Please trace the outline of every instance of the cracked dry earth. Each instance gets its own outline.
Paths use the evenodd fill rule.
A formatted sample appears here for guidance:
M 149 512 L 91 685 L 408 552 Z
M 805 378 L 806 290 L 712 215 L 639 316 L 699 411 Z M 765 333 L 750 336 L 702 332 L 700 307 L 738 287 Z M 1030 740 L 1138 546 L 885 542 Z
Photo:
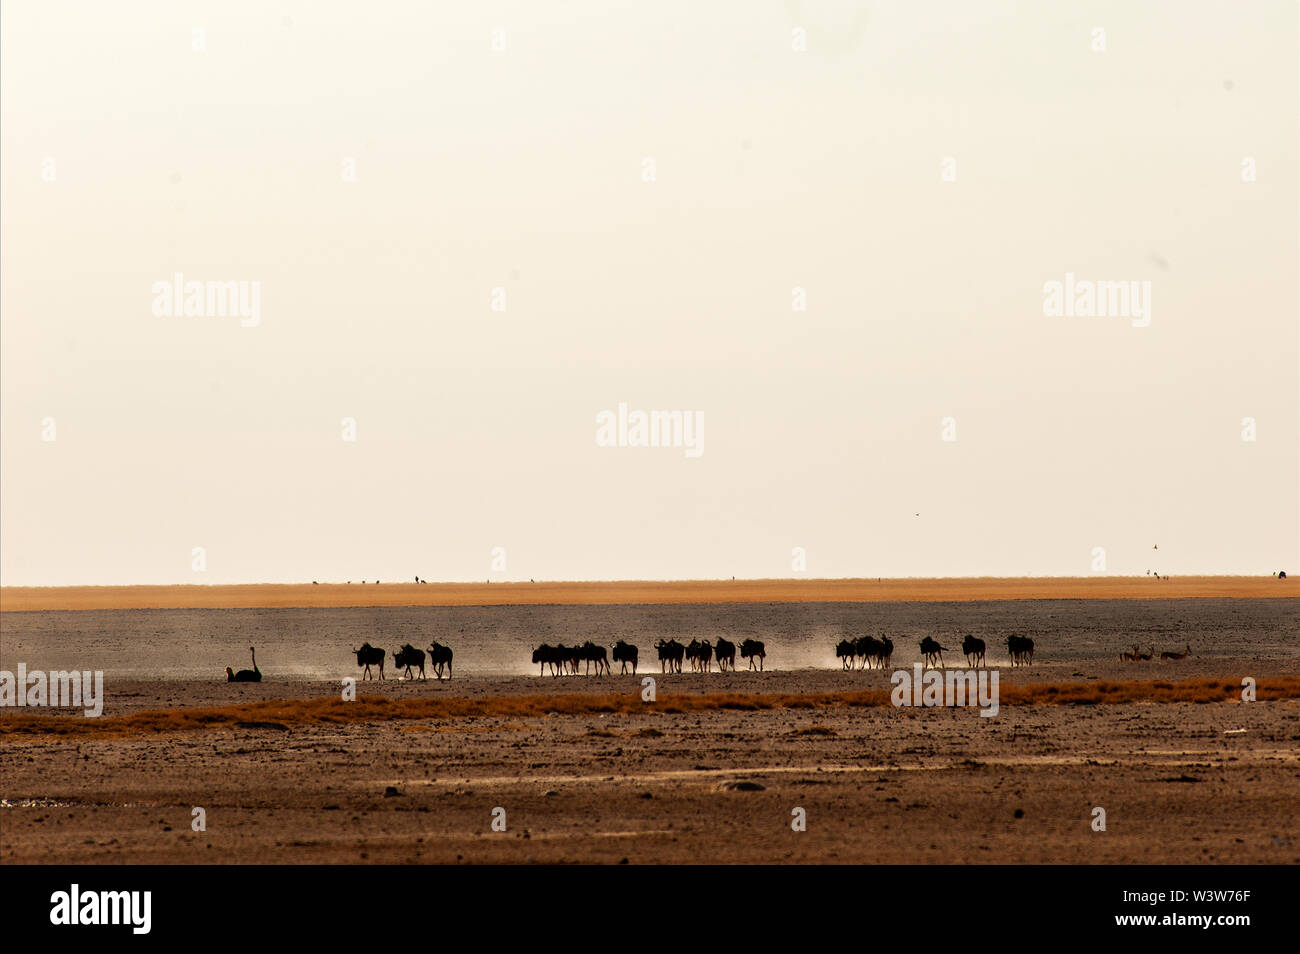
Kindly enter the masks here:
M 117 739 L 7 740 L 0 749 L 0 858 L 6 863 L 678 863 L 1300 863 L 1300 838 L 1295 809 L 1300 788 L 1300 704 L 1295 699 L 1241 704 L 1182 703 L 1004 707 L 996 718 L 981 718 L 976 710 L 853 708 L 481 718 L 209 730 Z M 206 811 L 206 832 L 190 830 L 195 805 Z M 1105 808 L 1106 831 L 1093 831 L 1095 807 Z M 797 807 L 806 812 L 806 831 L 791 829 Z M 491 828 L 497 808 L 505 809 L 505 832 Z

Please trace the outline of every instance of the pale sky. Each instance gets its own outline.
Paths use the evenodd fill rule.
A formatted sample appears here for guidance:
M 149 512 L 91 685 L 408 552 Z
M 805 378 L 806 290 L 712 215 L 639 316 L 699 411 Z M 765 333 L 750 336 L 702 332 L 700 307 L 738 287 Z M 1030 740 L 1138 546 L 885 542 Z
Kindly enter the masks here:
M 799 2 L 119 3 L 11 0 L 0 13 L 0 580 L 9 585 L 351 581 L 1092 574 L 1100 546 L 1108 573 L 1266 573 L 1300 568 L 1300 400 L 1297 5 L 1293 2 Z M 596 416 L 619 406 L 701 413 L 704 452 L 596 445 Z M 180 272 L 188 280 L 260 282 L 259 318 L 155 316 L 153 285 Z M 1150 320 L 1045 316 L 1043 284 L 1076 280 L 1150 282 Z

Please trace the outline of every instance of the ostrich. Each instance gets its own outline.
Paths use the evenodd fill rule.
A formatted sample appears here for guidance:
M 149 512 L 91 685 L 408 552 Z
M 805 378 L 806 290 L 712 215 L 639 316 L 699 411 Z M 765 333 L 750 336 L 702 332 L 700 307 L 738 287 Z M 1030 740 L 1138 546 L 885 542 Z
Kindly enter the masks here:
M 234 672 L 230 667 L 226 667 L 227 682 L 260 682 L 262 678 L 262 674 L 258 668 L 255 659 L 255 648 L 250 646 L 250 653 L 252 657 L 253 669 Z

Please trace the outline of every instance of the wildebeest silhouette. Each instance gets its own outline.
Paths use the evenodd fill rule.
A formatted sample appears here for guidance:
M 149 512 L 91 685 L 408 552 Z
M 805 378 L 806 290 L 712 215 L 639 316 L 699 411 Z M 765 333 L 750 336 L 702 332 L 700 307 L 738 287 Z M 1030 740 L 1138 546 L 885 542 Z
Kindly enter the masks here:
M 985 665 L 985 657 L 986 645 L 984 640 L 969 634 L 963 637 L 962 650 L 967 659 L 968 667 Z
M 942 653 L 946 651 L 952 651 L 941 645 L 931 637 L 927 636 L 921 640 L 920 647 L 923 657 L 923 663 L 928 666 L 932 666 L 937 662 L 940 668 L 945 668 Z
M 674 639 L 666 641 L 661 639 L 654 644 L 661 664 L 661 672 L 681 672 L 686 647 Z
M 631 664 L 633 673 L 635 676 L 638 660 L 638 648 L 620 639 L 612 648 L 612 659 L 621 663 L 621 673 L 625 674 L 629 663 Z
M 417 667 L 420 672 L 420 680 L 426 679 L 425 670 L 425 652 L 414 647 L 407 643 L 401 649 L 393 653 L 395 669 L 405 668 L 405 678 L 414 678 L 412 670 Z
M 841 661 L 843 669 L 848 670 L 854 668 L 854 663 L 856 656 L 855 642 L 845 639 L 839 642 L 836 646 L 836 655 Z
M 693 638 L 691 642 L 686 648 L 685 657 L 690 660 L 693 671 L 711 671 L 712 666 L 713 646 L 707 641 L 701 641 Z
M 452 679 L 452 668 L 453 652 L 450 647 L 440 644 L 435 640 L 428 649 L 430 666 L 435 672 L 438 679 L 442 679 L 444 666 L 446 670 L 448 679 Z
M 612 674 L 607 656 L 606 648 L 587 640 L 579 650 L 580 658 L 587 663 L 587 674 L 590 674 L 591 663 L 596 663 L 596 675 L 601 676 L 602 670 L 607 674 Z
M 564 655 L 561 647 L 550 646 L 544 643 L 533 651 L 532 661 L 539 666 L 539 675 L 543 675 L 547 666 L 551 667 L 553 676 L 558 676 L 560 667 L 564 660 Z
M 873 637 L 868 635 L 857 638 L 854 642 L 855 655 L 861 659 L 862 668 L 874 668 L 879 664 L 883 669 L 883 644 Z
M 740 650 L 741 657 L 749 660 L 749 668 L 762 670 L 765 658 L 765 644 L 761 640 L 745 639 L 742 643 Z
M 363 678 L 374 678 L 370 669 L 371 665 L 377 665 L 379 669 L 379 679 L 384 679 L 384 669 L 385 649 L 373 647 L 367 642 L 360 649 L 351 651 L 357 656 L 357 665 L 360 667 L 364 666 Z
M 879 658 L 882 669 L 886 668 L 891 664 L 894 645 L 891 639 L 882 633 L 880 642 L 881 646 L 880 654 Z
M 261 682 L 262 676 L 256 664 L 254 647 L 250 647 L 250 653 L 252 657 L 253 669 L 234 672 L 230 667 L 226 667 L 227 682 Z
M 1032 661 L 1034 649 L 1034 642 L 1032 638 L 1024 637 L 1012 634 L 1008 636 L 1006 641 L 1011 656 L 1013 668 L 1020 665 L 1032 665 Z
M 736 650 L 735 644 L 719 636 L 715 644 L 714 651 L 720 671 L 734 671 Z

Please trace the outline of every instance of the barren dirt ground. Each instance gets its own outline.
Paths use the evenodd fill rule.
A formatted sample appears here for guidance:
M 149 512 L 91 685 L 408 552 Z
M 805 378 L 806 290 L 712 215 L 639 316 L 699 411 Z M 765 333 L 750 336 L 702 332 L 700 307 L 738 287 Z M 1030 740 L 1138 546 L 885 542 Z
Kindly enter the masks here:
M 977 709 L 818 708 L 460 718 L 261 728 L 225 728 L 114 738 L 6 736 L 0 754 L 5 804 L 0 810 L 0 856 L 6 863 L 408 863 L 594 862 L 599 863 L 912 862 L 1107 863 L 1300 863 L 1300 832 L 1295 811 L 1300 785 L 1300 699 L 1256 702 L 1006 706 L 995 718 L 980 718 Z M 432 693 L 488 699 L 539 692 L 639 692 L 640 682 L 631 678 L 464 680 L 456 685 L 366 684 L 362 692 L 397 699 Z M 723 677 L 740 692 L 826 690 L 871 676 L 815 671 Z M 188 705 L 230 704 L 227 685 L 140 684 L 120 712 L 140 711 L 181 696 Z M 664 679 L 664 691 L 687 693 L 718 689 L 717 675 Z M 239 700 L 275 699 L 273 686 L 240 686 Z M 207 831 L 190 830 L 194 807 L 206 809 Z M 1120 670 L 1128 677 L 1169 678 L 1172 672 Z M 1095 807 L 1106 809 L 1106 832 L 1092 830 Z M 496 808 L 505 809 L 505 832 L 491 830 Z M 791 829 L 798 807 L 806 812 L 806 832 Z M 736 790 L 736 782 L 758 783 L 760 790 Z

